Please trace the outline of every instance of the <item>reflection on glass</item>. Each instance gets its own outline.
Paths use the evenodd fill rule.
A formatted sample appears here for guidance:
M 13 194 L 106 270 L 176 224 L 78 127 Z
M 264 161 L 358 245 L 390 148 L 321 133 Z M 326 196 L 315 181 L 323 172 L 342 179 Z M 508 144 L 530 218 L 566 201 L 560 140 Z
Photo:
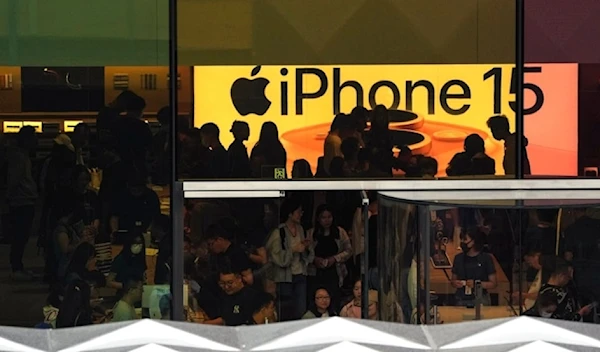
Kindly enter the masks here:
M 6 282 L 26 282 L 51 288 L 49 297 L 27 296 L 16 298 L 15 307 L 20 299 L 31 301 L 46 300 L 43 326 L 66 327 L 149 318 L 170 320 L 171 244 L 169 209 L 170 196 L 168 188 L 170 164 L 170 146 L 168 130 L 172 117 L 168 108 L 167 67 L 149 66 L 105 66 L 89 65 L 90 60 L 83 59 L 79 64 L 65 64 L 0 67 L 0 99 L 9 103 L 1 106 L 2 124 L 0 162 L 7 172 L 1 187 L 10 190 L 5 198 L 8 214 L 0 235 L 5 240 L 12 238 L 10 251 L 12 273 Z M 40 317 L 29 317 L 7 310 L 5 325 L 31 320 L 30 326 L 37 324 Z M 43 264 L 36 262 L 25 253 L 32 253 L 36 244 L 38 251 L 45 253 Z M 29 234 L 34 228 L 37 233 L 37 241 L 29 241 Z M 30 268 L 43 266 L 43 272 L 32 272 Z M 182 90 L 191 89 L 185 83 Z
M 378 245 L 375 253 L 379 259 L 377 284 L 381 285 L 380 290 L 381 303 L 380 308 L 380 318 L 384 321 L 389 321 L 410 323 L 414 315 L 418 315 L 419 309 L 417 299 L 417 295 L 424 287 L 419 284 L 418 273 L 420 268 L 417 249 L 417 220 L 416 207 L 409 204 L 394 203 L 384 199 L 380 201 L 380 215 L 378 232 L 370 235 L 378 235 Z
M 583 208 L 567 207 L 559 200 L 548 200 L 545 208 L 534 208 L 537 204 L 499 207 L 498 203 L 488 202 L 488 206 L 463 205 L 425 206 L 430 212 L 431 232 L 421 234 L 419 243 L 430 241 L 430 253 L 417 250 L 414 265 L 421 263 L 429 266 L 429 275 L 423 278 L 425 285 L 418 286 L 422 290 L 428 282 L 431 309 L 429 322 L 433 323 L 433 315 L 437 314 L 436 323 L 448 323 L 472 320 L 508 317 L 522 314 L 529 316 L 576 321 L 595 321 L 599 294 L 595 260 L 598 255 L 596 233 L 600 227 L 595 207 L 583 204 Z M 383 197 L 381 209 L 382 221 L 380 228 L 389 232 L 379 238 L 394 241 L 402 240 L 405 232 L 403 220 L 414 206 L 400 200 Z M 395 264 L 379 268 L 383 287 L 403 283 L 398 273 L 390 272 Z M 427 294 L 410 288 L 410 282 L 419 282 L 420 270 L 411 268 L 408 276 L 409 300 L 412 305 Z M 402 257 L 389 257 L 388 250 L 395 247 L 390 243 L 378 251 L 385 262 L 403 262 Z M 418 320 L 413 316 L 412 323 L 424 323 L 425 319 Z M 382 315 L 393 321 L 389 313 L 382 311 Z
M 434 7 L 424 3 L 391 0 L 384 3 L 349 0 L 342 6 L 320 3 L 315 5 L 320 11 L 309 14 L 301 10 L 305 4 L 301 1 L 246 3 L 240 6 L 203 0 L 179 1 L 178 37 L 180 65 L 192 66 L 194 91 L 191 100 L 193 125 L 198 128 L 209 122 L 219 127 L 219 147 L 204 147 L 200 153 L 210 172 L 184 173 L 181 178 L 216 178 L 221 175 L 213 170 L 225 164 L 226 159 L 220 146 L 233 146 L 231 153 L 243 163 L 249 154 L 251 167 L 227 173 L 229 178 L 279 179 L 289 177 L 294 161 L 306 160 L 316 178 L 339 178 L 444 177 L 453 156 L 460 154 L 453 166 L 459 170 L 455 175 L 514 175 L 514 155 L 508 158 L 506 167 L 502 167 L 506 139 L 511 153 L 512 136 L 493 138 L 487 121 L 490 116 L 506 114 L 509 136 L 514 130 L 515 102 L 514 31 L 515 7 L 506 2 L 472 1 L 459 9 L 437 0 Z M 484 142 L 483 150 L 465 150 L 465 138 L 477 134 Z M 229 133 L 239 121 L 247 122 L 248 130 L 241 139 Z M 366 52 L 355 51 L 356 42 L 370 42 L 374 36 L 382 39 Z M 195 13 L 211 14 L 211 26 L 198 26 Z M 479 171 L 475 157 L 496 165 Z M 267 125 L 274 134 L 267 144 L 262 133 Z M 528 113 L 533 114 L 543 103 L 543 94 Z M 339 23 L 334 23 L 328 15 L 334 7 Z M 537 126 L 542 126 L 544 119 L 530 119 Z M 392 33 L 413 33 L 402 38 Z M 278 41 L 274 41 L 271 33 L 279 33 Z M 503 30 L 496 30 L 500 22 Z

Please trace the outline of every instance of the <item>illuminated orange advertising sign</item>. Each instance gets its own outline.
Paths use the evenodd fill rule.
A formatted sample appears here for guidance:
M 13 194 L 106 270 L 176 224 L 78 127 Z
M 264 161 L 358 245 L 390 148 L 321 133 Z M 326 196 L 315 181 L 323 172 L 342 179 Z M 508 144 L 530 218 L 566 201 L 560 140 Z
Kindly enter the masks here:
M 492 139 L 486 124 L 487 119 L 494 114 L 506 114 L 514 126 L 515 69 L 513 65 L 362 65 L 332 66 L 197 66 L 194 71 L 195 123 L 197 127 L 206 122 L 215 122 L 221 129 L 221 140 L 226 147 L 234 140 L 229 130 L 234 120 L 244 120 L 250 124 L 251 134 L 248 146 L 250 150 L 258 138 L 261 126 L 265 121 L 272 121 L 278 126 L 281 139 L 288 153 L 288 164 L 297 159 L 306 159 L 315 168 L 317 158 L 323 154 L 323 143 L 334 115 L 339 112 L 348 113 L 359 104 L 369 108 L 381 103 L 392 109 L 413 111 L 392 124 L 392 128 L 403 129 L 419 137 L 414 140 L 419 151 L 434 157 L 439 161 L 441 176 L 453 154 L 462 151 L 463 141 L 468 134 L 478 133 L 485 139 L 487 153 L 496 160 L 497 174 L 503 174 L 502 166 L 503 144 Z M 577 64 L 541 64 L 527 67 L 525 90 L 526 135 L 529 139 L 529 154 L 534 174 L 577 175 Z M 548 152 L 554 153 L 549 160 Z M 560 134 L 560 142 L 555 138 Z M 553 164 L 544 161 L 554 160 Z

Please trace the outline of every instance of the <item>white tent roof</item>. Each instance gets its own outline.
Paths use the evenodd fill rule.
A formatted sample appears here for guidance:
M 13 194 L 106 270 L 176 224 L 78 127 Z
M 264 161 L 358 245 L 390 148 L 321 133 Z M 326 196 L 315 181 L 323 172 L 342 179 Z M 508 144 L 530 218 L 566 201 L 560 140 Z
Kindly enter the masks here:
M 555 352 L 600 350 L 600 325 L 521 317 L 517 318 L 430 326 L 420 326 L 336 318 L 306 320 L 295 322 L 232 328 L 162 321 L 143 320 L 136 322 L 101 325 L 73 329 L 41 330 L 0 327 L 0 351 L 51 352 L 105 351 L 165 352 L 182 351 L 265 351 L 298 352 L 321 351 L 325 352 L 348 351 L 366 352 L 381 351 L 470 351 L 503 352 L 546 351 Z

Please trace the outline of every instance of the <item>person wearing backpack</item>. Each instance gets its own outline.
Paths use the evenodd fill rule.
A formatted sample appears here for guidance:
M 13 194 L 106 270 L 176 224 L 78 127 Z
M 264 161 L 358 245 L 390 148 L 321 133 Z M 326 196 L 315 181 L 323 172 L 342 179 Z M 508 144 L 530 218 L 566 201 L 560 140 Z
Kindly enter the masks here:
M 281 206 L 281 224 L 271 233 L 266 245 L 269 260 L 272 264 L 273 278 L 277 285 L 277 292 L 279 304 L 279 321 L 299 319 L 306 311 L 307 289 L 307 266 L 314 261 L 314 246 L 306 237 L 301 223 L 303 212 L 300 202 L 294 198 L 287 198 Z

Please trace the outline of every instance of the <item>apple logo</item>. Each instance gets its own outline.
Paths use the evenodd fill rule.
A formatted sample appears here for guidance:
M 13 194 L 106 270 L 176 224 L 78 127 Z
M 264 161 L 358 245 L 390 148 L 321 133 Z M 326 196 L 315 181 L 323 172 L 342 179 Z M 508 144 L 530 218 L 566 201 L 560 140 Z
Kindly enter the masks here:
M 245 78 L 239 78 L 232 84 L 230 92 L 232 103 L 240 115 L 245 116 L 250 114 L 254 114 L 261 116 L 265 114 L 271 105 L 271 101 L 265 96 L 265 90 L 270 81 L 264 78 L 257 78 L 252 80 Z M 251 72 L 251 77 L 257 76 L 261 69 L 260 65 L 254 68 Z

